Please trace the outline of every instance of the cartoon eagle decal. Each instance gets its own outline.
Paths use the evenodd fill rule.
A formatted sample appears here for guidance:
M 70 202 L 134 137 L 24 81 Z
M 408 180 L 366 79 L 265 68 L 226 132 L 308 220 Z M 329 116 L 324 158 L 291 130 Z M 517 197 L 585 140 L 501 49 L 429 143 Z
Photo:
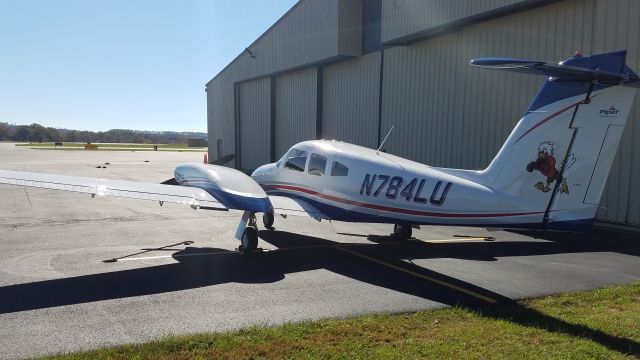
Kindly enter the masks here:
M 554 144 L 549 141 L 544 141 L 539 146 L 536 160 L 529 163 L 526 168 L 527 172 L 539 171 L 542 175 L 546 177 L 546 182 L 539 181 L 535 184 L 535 188 L 543 192 L 548 192 L 552 189 L 551 185 L 557 181 L 559 185 L 559 192 L 569 194 L 569 188 L 561 170 L 565 171 L 575 163 L 575 156 L 571 153 L 566 160 L 561 163 L 559 167 L 556 166 L 557 162 L 554 156 Z

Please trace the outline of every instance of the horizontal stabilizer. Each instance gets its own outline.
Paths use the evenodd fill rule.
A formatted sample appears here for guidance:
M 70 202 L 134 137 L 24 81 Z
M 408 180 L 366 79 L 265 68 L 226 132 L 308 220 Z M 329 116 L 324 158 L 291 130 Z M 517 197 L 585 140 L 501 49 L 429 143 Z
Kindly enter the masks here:
M 508 58 L 482 58 L 469 61 L 471 65 L 486 68 L 541 75 L 552 77 L 557 81 L 582 82 L 594 82 L 609 85 L 626 85 L 636 87 L 640 87 L 640 78 L 630 69 L 624 65 L 624 57 L 627 53 L 623 51 L 614 53 L 596 55 L 591 57 L 584 57 L 577 55 L 568 61 L 557 63 Z M 611 66 L 612 67 L 602 66 L 602 55 L 614 58 L 622 56 L 621 67 Z M 595 59 L 598 55 L 601 59 Z

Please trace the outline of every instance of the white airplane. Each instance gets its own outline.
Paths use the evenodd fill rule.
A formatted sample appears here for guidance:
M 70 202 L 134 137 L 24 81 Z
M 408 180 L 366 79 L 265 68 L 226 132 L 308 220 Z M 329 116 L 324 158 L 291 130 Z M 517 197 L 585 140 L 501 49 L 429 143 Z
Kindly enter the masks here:
M 263 213 L 264 227 L 272 229 L 275 214 L 308 216 L 315 219 L 394 224 L 394 235 L 399 239 L 410 239 L 413 227 L 421 225 L 450 225 L 510 229 L 589 230 L 595 214 L 640 82 L 638 76 L 625 65 L 626 50 L 589 56 L 576 55 L 558 64 L 538 61 L 500 58 L 485 58 L 470 61 L 473 66 L 543 75 L 548 77 L 529 107 L 489 166 L 481 171 L 431 167 L 377 150 L 332 140 L 315 140 L 297 143 L 276 163 L 260 166 L 250 177 L 237 170 L 217 165 L 190 163 L 177 166 L 173 178 L 162 184 L 100 179 L 0 170 L 0 183 L 114 196 L 187 204 L 195 208 L 244 211 L 236 232 L 241 251 L 250 252 L 258 248 L 256 213 Z

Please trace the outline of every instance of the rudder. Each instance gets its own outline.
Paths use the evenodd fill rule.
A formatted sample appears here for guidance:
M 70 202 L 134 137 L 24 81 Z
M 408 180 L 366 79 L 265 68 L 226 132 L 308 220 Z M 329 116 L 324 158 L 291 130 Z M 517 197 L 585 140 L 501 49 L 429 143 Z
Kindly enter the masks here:
M 523 117 L 519 122 L 489 167 L 480 173 L 481 181 L 495 190 L 515 197 L 540 211 L 546 211 L 541 223 L 545 228 L 563 230 L 581 230 L 590 225 L 594 217 L 626 123 L 630 114 L 636 90 L 630 87 L 616 85 L 637 77 L 625 64 L 626 51 L 584 57 L 577 55 L 557 65 L 539 62 L 511 61 L 508 66 L 490 66 L 507 70 L 552 75 L 545 82 Z M 495 62 L 501 59 L 486 59 Z

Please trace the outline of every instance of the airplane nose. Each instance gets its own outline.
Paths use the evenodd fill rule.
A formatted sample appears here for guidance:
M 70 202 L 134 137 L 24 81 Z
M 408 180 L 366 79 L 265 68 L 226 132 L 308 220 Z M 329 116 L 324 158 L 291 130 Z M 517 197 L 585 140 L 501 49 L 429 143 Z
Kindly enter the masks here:
M 182 185 L 197 187 L 205 190 L 229 209 L 244 210 L 254 212 L 273 212 L 273 208 L 267 195 L 257 182 L 245 174 L 237 170 L 220 166 L 195 163 L 177 165 L 175 172 L 175 179 Z
M 261 166 L 254 171 L 251 175 L 251 177 L 256 177 L 269 175 L 273 175 L 276 169 L 276 164 L 267 164 Z

